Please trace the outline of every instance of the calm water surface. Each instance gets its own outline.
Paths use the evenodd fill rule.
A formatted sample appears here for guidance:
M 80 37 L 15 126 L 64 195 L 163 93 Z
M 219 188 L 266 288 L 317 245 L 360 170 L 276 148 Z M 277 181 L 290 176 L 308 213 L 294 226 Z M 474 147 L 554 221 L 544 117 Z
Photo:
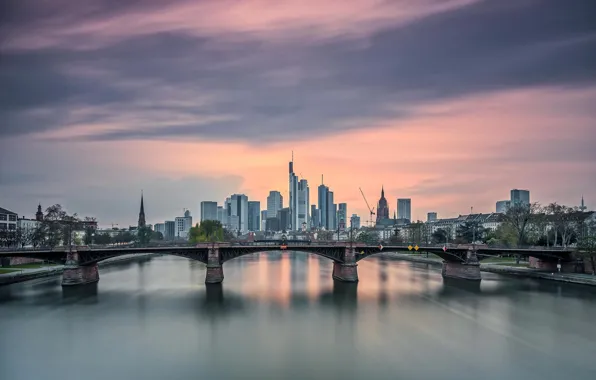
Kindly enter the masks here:
M 485 274 L 478 289 L 459 283 L 444 283 L 438 268 L 383 258 L 372 258 L 359 262 L 359 284 L 333 283 L 330 260 L 300 253 L 264 253 L 232 260 L 224 265 L 225 281 L 222 286 L 204 286 L 205 265 L 175 257 L 159 257 L 100 269 L 101 281 L 95 286 L 62 290 L 59 277 L 0 287 L 0 380 L 180 379 L 478 379 L 596 379 L 596 289 Z

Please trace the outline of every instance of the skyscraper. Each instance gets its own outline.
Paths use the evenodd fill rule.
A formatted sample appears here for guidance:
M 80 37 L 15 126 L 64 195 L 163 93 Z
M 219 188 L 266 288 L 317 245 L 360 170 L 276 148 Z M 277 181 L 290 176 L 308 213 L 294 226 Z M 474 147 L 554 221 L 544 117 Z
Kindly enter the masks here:
M 359 229 L 360 227 L 360 217 L 356 214 L 352 214 L 351 218 L 350 219 L 350 228 L 355 229 Z
M 229 214 L 230 222 L 229 221 L 230 230 L 240 234 L 248 233 L 248 199 L 246 195 L 242 194 L 233 194 L 230 198 L 229 206 L 230 206 Z
M 319 228 L 320 226 L 320 210 L 318 210 L 315 204 L 311 205 L 310 225 L 311 228 Z
M 327 230 L 335 230 L 336 226 L 335 222 L 337 210 L 336 207 L 337 207 L 334 203 L 334 195 L 333 191 L 328 191 L 327 194 L 327 211 L 326 222 L 327 222 L 326 226 L 325 226 Z
M 318 197 L 319 219 L 319 226 L 317 227 L 324 228 L 328 228 L 327 218 L 328 214 L 328 210 L 327 203 L 328 198 L 329 188 L 322 183 L 322 184 L 318 186 Z
M 145 227 L 146 223 L 144 207 L 143 193 L 142 192 L 141 198 L 140 209 L 138 221 L 138 228 Z
M 427 222 L 436 221 L 437 219 L 437 212 L 431 212 L 427 213 Z
M 293 152 L 292 154 L 292 160 L 289 164 L 289 201 L 290 223 L 289 230 L 300 230 L 304 224 L 308 225 L 309 192 L 308 183 L 306 179 L 299 180 L 298 176 L 294 173 Z
M 338 209 L 338 218 L 337 216 L 338 224 L 340 230 L 344 230 L 346 228 L 347 224 L 347 203 L 340 203 Z
M 225 226 L 226 224 L 226 215 L 225 210 L 223 206 L 217 206 L 217 220 L 222 224 L 220 225 Z
M 277 214 L 280 209 L 283 208 L 283 197 L 279 191 L 270 191 L 269 195 L 267 198 L 267 218 L 273 218 L 277 217 Z
M 411 221 L 411 199 L 402 198 L 397 200 L 398 216 L 399 219 L 406 219 L 410 221 Z
M 309 212 L 310 203 L 309 202 L 309 191 L 308 182 L 305 178 L 299 181 L 298 186 L 297 196 L 298 200 L 297 219 L 295 219 L 296 224 L 295 225 L 294 230 L 299 230 L 303 228 L 303 227 L 308 228 L 310 223 Z
M 511 201 L 511 206 L 518 205 L 530 205 L 530 194 L 529 190 L 526 190 L 512 189 L 510 193 Z
M 380 223 L 380 221 L 387 219 L 389 219 L 389 212 L 388 203 L 384 195 L 384 187 L 382 187 L 381 196 L 378 202 L 377 208 L 377 212 L 376 223 Z
M 256 231 L 260 230 L 260 216 L 261 212 L 260 207 L 260 201 L 248 201 L 248 231 Z
M 202 222 L 206 220 L 218 220 L 218 209 L 217 202 L 211 201 L 202 201 L 200 204 L 200 221 Z

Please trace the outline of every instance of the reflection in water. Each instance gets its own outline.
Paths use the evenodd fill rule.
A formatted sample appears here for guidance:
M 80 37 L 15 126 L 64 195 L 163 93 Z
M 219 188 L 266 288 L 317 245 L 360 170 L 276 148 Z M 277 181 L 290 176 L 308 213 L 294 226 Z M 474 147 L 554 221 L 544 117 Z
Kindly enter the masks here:
M 594 289 L 487 274 L 481 283 L 443 280 L 437 267 L 398 261 L 390 257 L 374 257 L 358 262 L 360 283 L 345 283 L 331 280 L 331 261 L 301 252 L 270 252 L 240 258 L 224 263 L 225 283 L 204 285 L 205 264 L 165 255 L 146 262 L 101 267 L 101 282 L 82 287 L 61 287 L 59 276 L 0 287 L 0 379 L 190 379 L 235 379 L 254 378 L 277 379 L 504 379 L 593 379 L 591 362 L 596 352 L 596 305 Z

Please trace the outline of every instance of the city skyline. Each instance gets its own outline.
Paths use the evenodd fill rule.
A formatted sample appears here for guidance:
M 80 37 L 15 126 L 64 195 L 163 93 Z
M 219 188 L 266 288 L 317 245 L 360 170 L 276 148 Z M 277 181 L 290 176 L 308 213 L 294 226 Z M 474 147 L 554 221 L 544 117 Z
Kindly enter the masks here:
M 0 78 L 2 126 L 0 130 L 0 197 L 3 207 L 32 218 L 37 205 L 63 204 L 69 211 L 94 216 L 103 224 L 136 225 L 140 189 L 144 189 L 148 223 L 171 219 L 188 208 L 198 217 L 201 200 L 223 200 L 231 194 L 244 194 L 264 206 L 268 192 L 276 188 L 288 200 L 287 161 L 294 150 L 297 175 L 310 181 L 310 204 L 314 203 L 315 186 L 323 173 L 337 203 L 346 202 L 350 212 L 368 220 L 368 211 L 357 188 L 361 187 L 373 207 L 383 184 L 392 216 L 397 198 L 412 198 L 412 219 L 425 220 L 427 211 L 443 216 L 463 214 L 470 208 L 488 213 L 515 188 L 530 189 L 533 201 L 579 206 L 582 193 L 590 209 L 596 200 L 595 129 L 596 78 L 594 25 L 586 16 L 594 6 L 593 1 L 579 0 L 571 4 L 553 0 L 537 2 L 460 0 L 447 2 L 421 1 L 372 2 L 357 0 L 347 3 L 271 2 L 263 13 L 263 2 L 242 1 L 242 19 L 225 4 L 179 1 L 158 4 L 106 2 L 89 9 L 85 1 L 64 7 L 48 2 L 11 1 L 3 28 L 10 37 L 1 42 Z

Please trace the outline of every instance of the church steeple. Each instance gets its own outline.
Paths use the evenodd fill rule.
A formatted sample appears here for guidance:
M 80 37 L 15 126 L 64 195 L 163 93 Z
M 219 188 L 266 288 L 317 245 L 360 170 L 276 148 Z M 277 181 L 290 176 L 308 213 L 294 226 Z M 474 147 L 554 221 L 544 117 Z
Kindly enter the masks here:
M 582 194 L 581 202 L 580 211 L 584 212 L 586 209 L 587 208 L 584 203 L 584 198 Z
M 146 224 L 144 207 L 143 192 L 141 195 L 141 200 L 139 216 L 138 223 L 138 228 L 145 227 Z
M 381 198 L 384 198 L 384 187 L 382 184 L 382 187 Z
M 39 203 L 38 206 L 37 211 L 35 215 L 36 215 L 36 221 L 43 221 L 43 217 L 44 217 L 41 206 Z

